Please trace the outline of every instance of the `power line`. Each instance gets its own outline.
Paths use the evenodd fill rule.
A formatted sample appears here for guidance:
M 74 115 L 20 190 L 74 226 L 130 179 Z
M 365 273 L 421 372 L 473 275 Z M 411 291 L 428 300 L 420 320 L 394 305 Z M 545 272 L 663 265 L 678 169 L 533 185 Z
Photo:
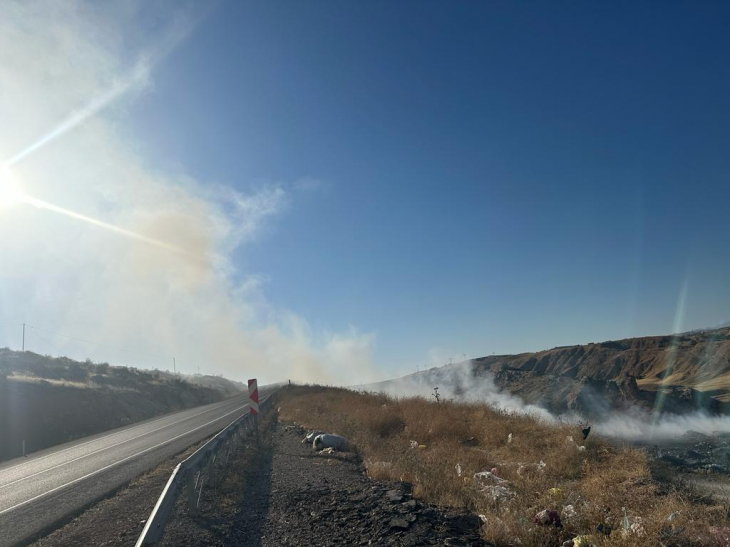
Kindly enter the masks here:
M 172 358 L 174 365 L 173 367 L 176 371 L 176 366 L 175 357 L 158 354 L 146 353 L 117 346 L 104 343 L 100 343 L 44 328 L 24 323 L 12 322 L 0 322 L 1 325 L 24 326 L 23 337 L 23 349 L 25 349 L 25 328 L 46 333 L 64 338 L 70 340 L 95 346 L 119 351 L 146 358 L 165 360 Z M 47 339 L 36 332 L 36 335 L 44 342 L 56 350 L 57 352 L 62 353 L 62 350 L 57 347 Z M 198 371 L 200 374 L 200 365 L 197 364 Z

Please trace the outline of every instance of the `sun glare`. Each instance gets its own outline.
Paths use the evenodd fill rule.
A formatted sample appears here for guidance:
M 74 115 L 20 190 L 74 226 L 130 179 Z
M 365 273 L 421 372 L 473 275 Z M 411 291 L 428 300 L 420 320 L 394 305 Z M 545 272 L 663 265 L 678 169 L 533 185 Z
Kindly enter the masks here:
M 25 200 L 25 196 L 12 179 L 11 175 L 6 168 L 0 166 L 0 209 L 8 208 Z

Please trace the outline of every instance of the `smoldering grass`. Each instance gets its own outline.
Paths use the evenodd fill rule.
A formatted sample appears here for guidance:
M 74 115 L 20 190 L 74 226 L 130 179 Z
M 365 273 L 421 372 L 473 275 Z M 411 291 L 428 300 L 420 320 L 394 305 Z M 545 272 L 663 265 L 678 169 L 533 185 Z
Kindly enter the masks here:
M 280 418 L 313 429 L 319 429 L 347 436 L 362 458 L 372 478 L 411 483 L 415 495 L 431 503 L 463 508 L 483 516 L 482 536 L 498 545 L 560 546 L 563 542 L 580 535 L 592 535 L 594 545 L 630 546 L 658 545 L 687 546 L 714 545 L 711 526 L 730 526 L 727 513 L 721 505 L 694 497 L 688 492 L 653 480 L 645 451 L 626 445 L 618 445 L 593 434 L 584 442 L 579 425 L 555 423 L 538 413 L 509 412 L 474 402 L 436 402 L 425 397 L 397 398 L 342 389 L 311 386 L 289 388 L 281 400 Z M 493 497 L 475 487 L 474 473 L 493 470 L 507 482 L 510 496 Z M 570 504 L 576 515 L 563 518 L 563 528 L 538 526 L 533 523 L 534 514 L 547 508 L 563 512 Z M 639 532 L 622 532 L 624 508 Z M 610 525 L 614 532 L 608 537 L 596 533 L 597 524 Z M 667 516 L 678 511 L 680 516 L 669 523 Z

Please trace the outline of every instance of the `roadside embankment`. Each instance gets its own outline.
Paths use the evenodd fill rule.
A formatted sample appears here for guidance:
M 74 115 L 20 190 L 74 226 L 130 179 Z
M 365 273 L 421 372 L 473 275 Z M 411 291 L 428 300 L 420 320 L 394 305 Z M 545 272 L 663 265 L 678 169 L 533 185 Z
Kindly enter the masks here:
M 0 461 L 22 456 L 23 440 L 27 454 L 55 445 L 151 418 L 166 413 L 216 402 L 236 392 L 235 386 L 229 382 L 230 389 L 203 387 L 162 371 L 147 371 L 124 367 L 115 367 L 105 364 L 83 363 L 64 358 L 53 358 L 32 353 L 0 349 L 0 457 Z M 219 386 L 227 380 L 217 379 Z

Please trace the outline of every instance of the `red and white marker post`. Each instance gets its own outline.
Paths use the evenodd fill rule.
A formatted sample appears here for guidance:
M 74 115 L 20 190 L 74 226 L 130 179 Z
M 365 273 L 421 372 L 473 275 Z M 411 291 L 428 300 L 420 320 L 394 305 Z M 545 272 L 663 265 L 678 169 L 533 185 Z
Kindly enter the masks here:
M 257 384 L 257 379 L 248 379 L 249 403 L 250 411 L 253 418 L 254 422 L 254 426 L 256 433 L 257 438 L 258 436 L 258 424 L 259 404 L 259 400 Z

